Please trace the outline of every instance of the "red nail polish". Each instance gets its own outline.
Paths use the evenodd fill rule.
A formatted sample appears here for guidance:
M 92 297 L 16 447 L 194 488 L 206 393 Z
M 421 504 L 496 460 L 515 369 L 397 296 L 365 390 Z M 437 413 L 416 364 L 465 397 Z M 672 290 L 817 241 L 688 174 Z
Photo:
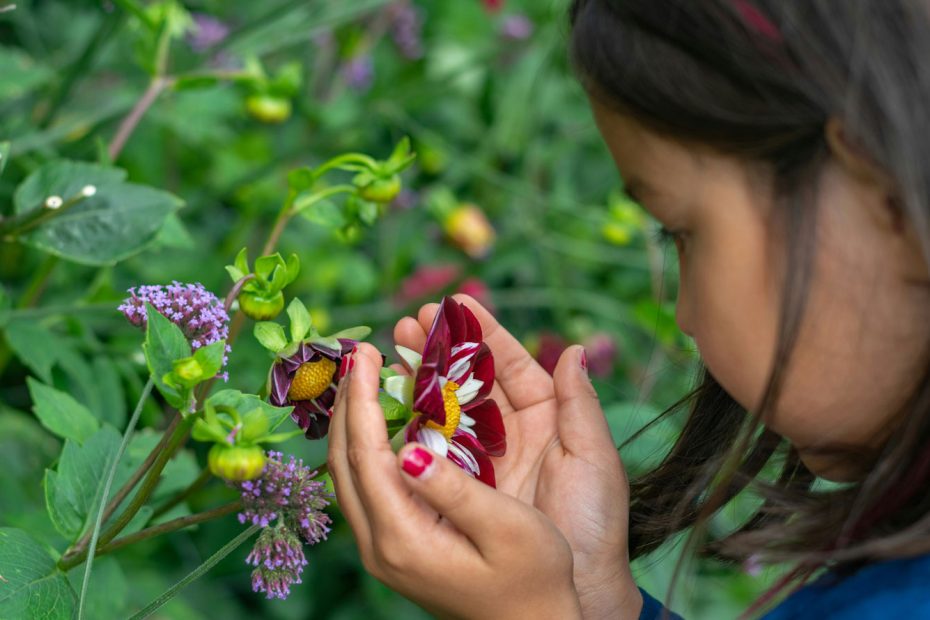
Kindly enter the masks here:
M 343 356 L 340 362 L 339 369 L 337 373 L 337 378 L 342 379 L 348 371 L 348 363 L 351 357 L 347 356 Z
M 354 369 L 355 361 L 354 354 L 348 358 L 348 362 L 347 373 L 352 371 L 353 367 Z
M 416 447 L 408 452 L 403 459 L 402 468 L 408 474 L 416 478 L 421 477 L 425 471 L 429 468 L 433 461 L 432 455 L 422 448 Z
M 583 370 L 586 371 L 588 370 L 588 363 L 586 353 L 587 352 L 583 349 L 581 352 L 580 359 L 580 364 Z

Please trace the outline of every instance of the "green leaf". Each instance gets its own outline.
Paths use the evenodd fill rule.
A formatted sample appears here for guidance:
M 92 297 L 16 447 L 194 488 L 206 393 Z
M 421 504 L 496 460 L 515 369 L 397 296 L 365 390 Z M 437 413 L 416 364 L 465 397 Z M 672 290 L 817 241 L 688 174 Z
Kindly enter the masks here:
M 260 438 L 260 443 L 264 444 L 281 443 L 289 440 L 295 437 L 302 436 L 306 433 L 303 429 L 298 429 L 288 432 L 266 435 Z
M 240 278 L 251 273 L 248 262 L 248 251 L 247 247 L 243 247 L 237 254 L 234 260 L 234 268 L 243 275 Z
M 191 435 L 196 441 L 205 442 L 215 442 L 222 443 L 226 442 L 227 434 L 222 428 L 208 423 L 201 419 L 197 419 L 194 424 Z
M 11 143 L 9 141 L 0 142 L 0 174 L 2 174 L 8 161 L 11 147 Z
M 4 101 L 22 96 L 45 83 L 56 75 L 47 67 L 37 63 L 31 58 L 19 49 L 7 47 L 0 47 L 0 67 L 4 67 L 0 74 L 0 101 Z
M 58 360 L 59 343 L 60 339 L 36 321 L 24 320 L 12 320 L 5 329 L 6 340 L 12 351 L 21 362 L 29 368 L 43 381 L 49 384 L 52 380 L 51 369 Z
M 310 342 L 329 348 L 333 350 L 340 351 L 342 347 L 342 343 L 334 336 L 320 336 L 309 339 Z
M 126 173 L 122 170 L 84 162 L 54 161 L 38 169 L 19 186 L 14 195 L 15 213 L 20 214 L 40 208 L 47 198 L 54 195 L 68 201 L 80 196 L 83 188 L 93 186 L 96 190 L 93 195 L 80 200 L 25 235 L 23 240 L 34 247 L 72 261 L 90 265 L 109 265 L 134 255 L 154 241 L 166 218 L 182 206 L 182 201 L 169 193 L 144 186 L 125 182 Z
M 48 430 L 60 437 L 73 440 L 79 443 L 83 443 L 98 430 L 98 422 L 91 412 L 68 394 L 55 389 L 28 377 L 27 384 L 33 404 L 33 410 L 40 421 Z
M 283 327 L 279 324 L 272 322 L 260 322 L 255 324 L 254 333 L 255 337 L 264 348 L 276 353 L 287 347 L 288 343 Z
M 189 389 L 180 389 L 165 382 L 163 378 L 174 370 L 174 362 L 191 356 L 191 347 L 180 328 L 160 313 L 147 302 L 145 306 L 147 319 L 146 338 L 143 348 L 148 366 L 157 387 L 169 404 L 183 412 L 187 411 L 192 395 Z
M 10 296 L 2 285 L 0 285 L 0 327 L 5 326 L 8 322 L 9 317 L 12 309 L 12 300 Z
M 294 342 L 302 341 L 310 331 L 312 327 L 312 318 L 302 301 L 295 297 L 288 306 L 287 313 L 290 319 L 290 324 L 291 340 Z
M 400 420 L 406 421 L 409 417 L 410 412 L 406 406 L 386 393 L 382 391 L 378 395 L 378 399 L 384 414 L 385 420 L 389 421 Z
M 341 208 L 334 203 L 327 200 L 316 202 L 309 206 L 298 210 L 301 216 L 307 220 L 314 223 L 330 229 L 339 229 L 346 225 L 348 221 Z M 298 209 L 296 202 L 295 209 Z
M 45 548 L 25 531 L 13 528 L 0 528 L 0 611 L 0 618 L 28 618 L 32 620 L 71 620 L 75 605 L 75 594 L 64 574 L 56 569 L 55 560 Z
M 128 602 L 129 586 L 126 577 L 117 560 L 112 557 L 103 557 L 95 560 L 85 602 L 85 617 L 93 619 L 98 618 L 119 618 L 125 616 L 125 609 Z M 68 573 L 68 577 L 75 590 L 80 592 L 83 569 L 83 564 Z M 150 518 L 152 509 L 146 506 L 148 514 Z M 133 533 L 127 528 L 122 534 Z
M 242 414 L 248 414 L 257 409 L 263 413 L 268 421 L 268 428 L 266 432 L 272 432 L 289 417 L 293 407 L 278 407 L 271 404 L 254 395 L 243 393 L 237 390 L 221 390 L 206 400 L 206 404 L 215 408 L 224 406 L 234 409 Z
M 311 189 L 316 180 L 316 175 L 313 169 L 308 167 L 302 167 L 290 171 L 287 176 L 289 188 L 295 193 L 299 193 Z
M 369 336 L 372 330 L 367 326 L 357 326 L 342 330 L 330 335 L 330 338 L 334 338 L 356 340 L 362 340 L 368 336 Z
M 263 281 L 268 281 L 277 266 L 285 267 L 285 264 L 281 255 L 277 253 L 272 255 L 259 257 L 255 262 L 254 269 L 255 276 Z
M 194 359 L 200 364 L 208 378 L 215 376 L 222 368 L 226 350 L 226 340 L 220 340 L 209 345 L 198 349 L 194 355 Z
M 56 471 L 47 470 L 44 482 L 47 508 L 52 521 L 58 531 L 72 540 L 80 534 L 91 511 L 97 505 L 102 488 L 102 483 L 108 461 L 117 453 L 121 438 L 115 429 L 108 426 L 104 426 L 81 445 L 70 440 L 66 440 Z M 120 463 L 124 475 L 128 464 Z

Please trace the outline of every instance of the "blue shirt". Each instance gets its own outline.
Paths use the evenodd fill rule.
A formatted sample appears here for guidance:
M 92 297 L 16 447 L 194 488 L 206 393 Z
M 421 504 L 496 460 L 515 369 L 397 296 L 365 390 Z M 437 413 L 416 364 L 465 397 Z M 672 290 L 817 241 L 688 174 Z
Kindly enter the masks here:
M 763 620 L 845 620 L 930 619 L 930 554 L 921 556 L 871 564 L 844 578 L 830 571 L 814 582 L 798 590 L 765 616 Z M 659 620 L 663 618 L 664 607 L 658 601 L 643 591 L 644 604 L 639 620 Z M 666 616 L 672 620 L 681 620 L 680 616 L 672 613 Z

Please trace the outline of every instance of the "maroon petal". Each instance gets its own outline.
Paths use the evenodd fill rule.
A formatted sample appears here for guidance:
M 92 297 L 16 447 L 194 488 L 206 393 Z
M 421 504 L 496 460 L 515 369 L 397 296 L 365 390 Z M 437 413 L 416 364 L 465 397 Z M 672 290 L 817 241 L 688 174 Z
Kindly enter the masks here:
M 477 436 L 478 441 L 488 455 L 496 457 L 504 456 L 506 449 L 506 432 L 501 413 L 499 407 L 494 400 L 487 399 L 468 411 L 467 415 L 475 420 L 475 425 L 471 427 Z
M 462 309 L 466 324 L 466 335 L 465 340 L 473 342 L 481 342 L 483 338 L 482 330 L 479 321 L 468 307 L 462 305 Z
M 471 371 L 476 379 L 482 381 L 483 384 L 474 398 L 462 408 L 467 411 L 476 406 L 488 396 L 492 390 L 495 377 L 494 359 L 486 343 L 481 343 L 481 347 L 475 355 Z
M 432 325 L 428 334 L 423 353 L 423 362 L 428 363 L 432 362 L 441 368 L 441 373 L 445 373 L 445 367 L 441 367 L 443 363 L 448 363 L 443 358 L 448 356 L 448 351 L 450 351 L 452 346 L 446 313 L 444 309 L 446 305 L 444 300 L 436 314 Z
M 314 352 L 314 357 L 319 356 L 325 357 L 331 360 L 338 361 L 342 354 L 342 350 L 337 350 L 315 343 L 302 345 Z
M 314 400 L 316 405 L 321 409 L 328 411 L 332 408 L 335 402 L 336 393 L 336 389 L 331 386 Z
M 295 406 L 290 416 L 304 432 L 307 439 L 319 439 L 326 436 L 329 427 L 330 417 L 330 413 L 314 401 L 296 401 L 291 403 Z
M 312 416 L 311 415 L 309 424 L 305 431 L 305 438 L 313 440 L 321 439 L 327 435 L 330 423 L 330 416 L 328 415 L 321 414 Z
M 491 487 L 496 487 L 496 481 L 493 464 L 476 439 L 469 434 L 459 431 L 453 435 L 452 442 L 457 444 L 462 448 L 469 451 L 478 464 L 478 471 L 475 477 Z M 454 453 L 450 450 L 449 454 L 450 456 Z
M 418 370 L 415 382 L 413 410 L 424 415 L 428 419 L 441 426 L 445 424 L 446 417 L 442 391 L 440 384 L 440 375 L 435 366 L 424 364 Z
M 276 406 L 287 406 L 287 397 L 293 378 L 293 373 L 289 373 L 286 368 L 284 363 L 280 362 L 276 362 L 271 369 L 271 379 L 270 402 Z
M 439 311 L 445 315 L 445 319 L 449 327 L 449 332 L 450 342 L 452 346 L 463 342 L 467 342 L 468 329 L 468 325 L 462 305 L 450 297 L 444 297 Z
M 453 346 L 450 352 L 450 358 L 446 376 L 448 380 L 452 381 L 460 385 L 464 382 L 474 365 L 474 359 L 476 354 L 481 347 L 481 344 L 477 342 L 465 342 Z

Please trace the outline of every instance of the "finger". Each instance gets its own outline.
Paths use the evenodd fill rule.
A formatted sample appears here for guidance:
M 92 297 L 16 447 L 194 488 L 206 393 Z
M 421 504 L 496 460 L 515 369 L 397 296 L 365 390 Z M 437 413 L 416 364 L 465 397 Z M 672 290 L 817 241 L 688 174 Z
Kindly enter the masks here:
M 404 317 L 398 321 L 394 329 L 394 339 L 397 344 L 418 352 L 422 352 L 425 346 L 427 331 L 417 320 L 412 317 Z
M 457 530 L 474 543 L 483 556 L 488 549 L 496 548 L 509 530 L 506 526 L 512 524 L 519 525 L 525 517 L 516 501 L 468 475 L 449 460 L 439 456 L 421 444 L 412 443 L 405 446 L 396 457 L 405 481 L 417 496 L 451 523 Z M 493 527 L 488 526 L 493 520 Z
M 454 296 L 455 300 L 466 305 L 473 313 L 481 325 L 484 340 L 488 345 L 494 355 L 496 380 L 506 398 L 505 402 L 518 410 L 530 407 L 553 397 L 552 379 L 515 337 L 499 324 L 495 318 L 475 300 L 467 295 L 459 294 Z M 422 308 L 418 317 L 420 323 L 426 330 L 430 327 L 439 305 L 431 304 Z
M 348 400 L 345 423 L 348 460 L 354 484 L 375 539 L 384 536 L 396 536 L 400 528 L 415 526 L 422 527 L 435 521 L 435 513 L 427 514 L 418 506 L 409 490 L 404 484 L 395 466 L 396 457 L 391 448 L 382 409 L 378 401 L 380 354 L 372 345 L 361 344 L 358 349 L 347 392 Z M 404 515 L 404 519 L 398 519 L 398 515 Z
M 560 441 L 564 449 L 572 454 L 583 458 L 592 454 L 600 454 L 604 448 L 612 453 L 616 452 L 607 421 L 604 415 L 596 392 L 588 377 L 586 356 L 583 347 L 577 345 L 568 348 L 561 356 L 554 372 L 554 387 L 558 408 L 557 424 Z
M 349 524 L 361 549 L 369 549 L 372 543 L 371 530 L 361 501 L 356 490 L 348 462 L 346 440 L 347 387 L 351 380 L 351 373 L 345 376 L 339 383 L 330 423 L 327 461 L 334 485 L 339 507 Z

